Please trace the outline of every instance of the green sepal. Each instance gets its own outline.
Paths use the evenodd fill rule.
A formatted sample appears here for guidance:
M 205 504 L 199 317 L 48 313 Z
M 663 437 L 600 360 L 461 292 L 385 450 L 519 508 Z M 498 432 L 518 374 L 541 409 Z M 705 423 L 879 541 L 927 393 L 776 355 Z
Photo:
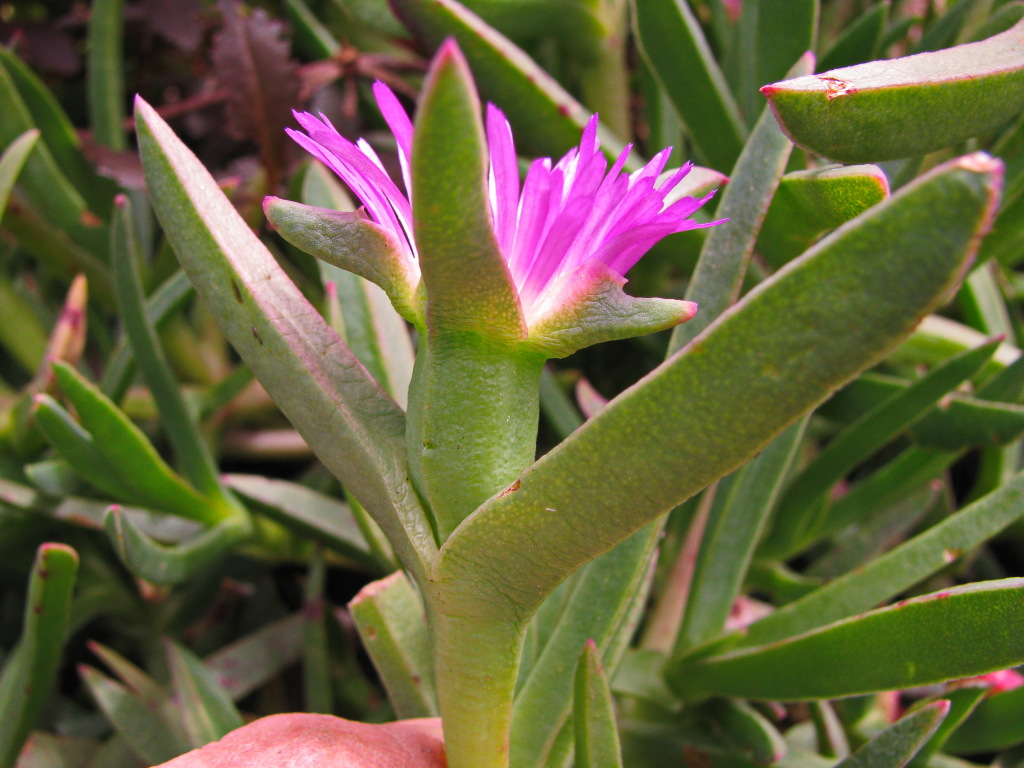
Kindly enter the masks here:
M 435 57 L 424 85 L 423 94 L 416 116 L 411 165 L 414 229 L 427 300 L 427 325 L 431 333 L 470 332 L 501 342 L 517 342 L 526 336 L 526 324 L 513 281 L 493 231 L 487 185 L 487 153 L 479 100 L 467 63 L 454 42 L 444 43 Z
M 424 308 L 417 298 L 418 267 L 402 256 L 402 250 L 393 235 L 368 218 L 362 208 L 354 212 L 343 212 L 299 203 L 268 196 L 264 201 L 264 211 L 272 227 L 289 243 L 321 260 L 371 281 L 384 290 L 401 316 L 421 330 L 425 327 Z
M 552 293 L 550 303 L 555 309 L 531 323 L 528 336 L 523 346 L 551 358 L 565 357 L 580 349 L 602 342 L 648 334 L 674 327 L 692 318 L 698 309 L 694 302 L 659 298 L 639 298 L 630 296 L 623 291 L 626 279 L 601 264 L 591 262 L 562 280 Z

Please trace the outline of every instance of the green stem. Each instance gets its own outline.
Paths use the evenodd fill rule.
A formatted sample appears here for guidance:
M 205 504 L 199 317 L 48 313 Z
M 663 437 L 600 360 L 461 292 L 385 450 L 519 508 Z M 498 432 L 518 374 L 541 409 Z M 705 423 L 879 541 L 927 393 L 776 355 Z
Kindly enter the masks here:
M 429 335 L 418 351 L 410 391 L 407 427 L 407 443 L 411 474 L 415 487 L 432 511 L 439 543 L 444 541 L 458 525 L 484 501 L 512 485 L 524 469 L 534 461 L 539 410 L 539 383 L 543 360 L 534 354 L 527 354 L 472 333 L 454 332 Z
M 445 599 L 435 591 L 430 617 L 435 659 L 435 684 L 444 725 L 445 749 L 449 768 L 507 768 L 509 764 L 509 749 L 513 699 L 525 632 L 521 626 L 510 619 L 496 620 L 442 612 Z M 514 616 L 514 609 L 510 606 L 507 616 Z

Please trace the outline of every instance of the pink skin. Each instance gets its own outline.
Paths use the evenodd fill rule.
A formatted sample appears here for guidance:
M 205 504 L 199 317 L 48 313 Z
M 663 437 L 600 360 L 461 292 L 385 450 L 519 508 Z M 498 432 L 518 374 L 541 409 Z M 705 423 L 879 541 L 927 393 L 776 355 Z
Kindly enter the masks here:
M 712 195 L 699 199 L 685 197 L 666 205 L 666 198 L 691 169 L 689 163 L 658 181 L 671 150 L 661 151 L 642 168 L 630 174 L 621 172 L 631 148 L 627 146 L 609 170 L 597 136 L 598 119 L 595 114 L 585 126 L 579 145 L 554 164 L 549 158 L 536 159 L 521 186 L 511 127 L 501 110 L 488 104 L 485 125 L 490 160 L 489 177 L 490 206 L 495 235 L 519 296 L 528 325 L 544 316 L 566 297 L 565 286 L 574 279 L 602 273 L 592 267 L 602 265 L 620 278 L 658 241 L 669 234 L 703 226 L 688 218 Z M 328 121 L 303 112 L 295 115 L 306 134 L 289 130 L 289 134 L 312 155 L 333 169 L 361 201 L 370 217 L 397 237 L 415 275 L 418 271 L 412 228 L 412 201 L 387 175 L 378 157 L 363 139 L 354 144 L 340 135 Z M 390 89 L 378 81 L 373 88 L 380 111 L 396 139 L 405 190 L 411 190 L 410 167 L 414 127 L 407 113 Z
M 446 768 L 440 719 L 405 720 L 381 725 L 365 724 L 327 715 L 307 714 L 280 714 L 262 718 L 231 732 L 222 739 L 187 753 L 163 764 L 160 768 L 337 768 Z

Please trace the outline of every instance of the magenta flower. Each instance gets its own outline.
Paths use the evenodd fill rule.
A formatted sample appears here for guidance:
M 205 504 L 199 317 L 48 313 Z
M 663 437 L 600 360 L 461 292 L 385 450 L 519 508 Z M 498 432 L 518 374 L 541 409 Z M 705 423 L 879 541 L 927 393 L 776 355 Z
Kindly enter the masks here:
M 689 218 L 714 192 L 698 199 L 684 193 L 700 185 L 689 178 L 691 164 L 663 173 L 671 148 L 661 151 L 642 168 L 631 173 L 622 172 L 631 148 L 627 146 L 611 166 L 599 147 L 597 115 L 586 124 L 579 146 L 554 163 L 547 157 L 533 161 L 522 185 L 510 125 L 498 107 L 487 105 L 485 127 L 489 165 L 488 186 L 492 230 L 518 297 L 528 339 L 551 356 L 560 356 L 597 341 L 645 333 L 678 324 L 692 317 L 697 307 L 690 302 L 631 298 L 621 291 L 625 274 L 653 244 L 669 234 L 706 226 Z M 422 326 L 422 289 L 414 229 L 411 173 L 414 125 L 393 92 L 380 81 L 373 86 L 376 101 L 396 141 L 402 177 L 401 186 L 389 176 L 381 160 L 363 138 L 354 143 L 341 136 L 326 118 L 300 112 L 295 115 L 304 132 L 288 130 L 293 139 L 337 174 L 359 199 L 378 239 L 388 240 L 387 268 L 376 255 L 374 267 L 353 263 L 350 245 L 342 256 L 314 244 L 287 221 L 283 201 L 268 198 L 267 215 L 284 236 L 312 253 L 380 283 L 406 318 Z
M 690 163 L 669 174 L 660 175 L 672 148 L 661 151 L 641 169 L 629 175 L 621 172 L 631 147 L 625 148 L 609 171 L 597 137 L 597 115 L 593 116 L 584 130 L 581 143 L 553 165 L 549 157 L 533 161 L 522 187 L 509 123 L 501 111 L 489 103 L 485 119 L 490 158 L 490 199 L 495 235 L 518 293 L 528 325 L 544 316 L 563 287 L 583 268 L 599 264 L 621 277 L 658 241 L 669 234 L 703 226 L 688 218 L 713 195 L 673 199 L 672 193 L 690 172 Z M 355 144 L 342 137 L 326 118 L 296 112 L 296 118 L 308 135 L 289 130 L 290 135 L 315 157 L 332 169 L 360 199 L 371 219 L 394 236 L 413 271 L 418 272 L 412 225 L 412 201 L 388 175 L 374 150 L 362 139 Z M 396 140 L 405 190 L 411 190 L 410 165 L 414 125 L 391 90 L 378 81 L 373 89 L 379 107 Z

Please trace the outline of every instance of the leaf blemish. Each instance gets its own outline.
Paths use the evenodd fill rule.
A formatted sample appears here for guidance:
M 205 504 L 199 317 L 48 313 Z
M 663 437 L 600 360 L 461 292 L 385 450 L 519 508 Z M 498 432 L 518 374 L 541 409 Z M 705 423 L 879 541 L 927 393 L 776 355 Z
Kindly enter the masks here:
M 243 297 L 239 286 L 237 282 L 232 279 L 231 281 L 233 292 L 235 299 L 239 304 L 243 304 Z
M 261 337 L 255 327 L 252 327 L 251 331 L 254 338 L 262 347 L 263 343 Z
M 511 494 L 517 491 L 521 486 L 521 482 L 518 478 L 513 484 L 499 494 L 499 498 L 501 498 Z

